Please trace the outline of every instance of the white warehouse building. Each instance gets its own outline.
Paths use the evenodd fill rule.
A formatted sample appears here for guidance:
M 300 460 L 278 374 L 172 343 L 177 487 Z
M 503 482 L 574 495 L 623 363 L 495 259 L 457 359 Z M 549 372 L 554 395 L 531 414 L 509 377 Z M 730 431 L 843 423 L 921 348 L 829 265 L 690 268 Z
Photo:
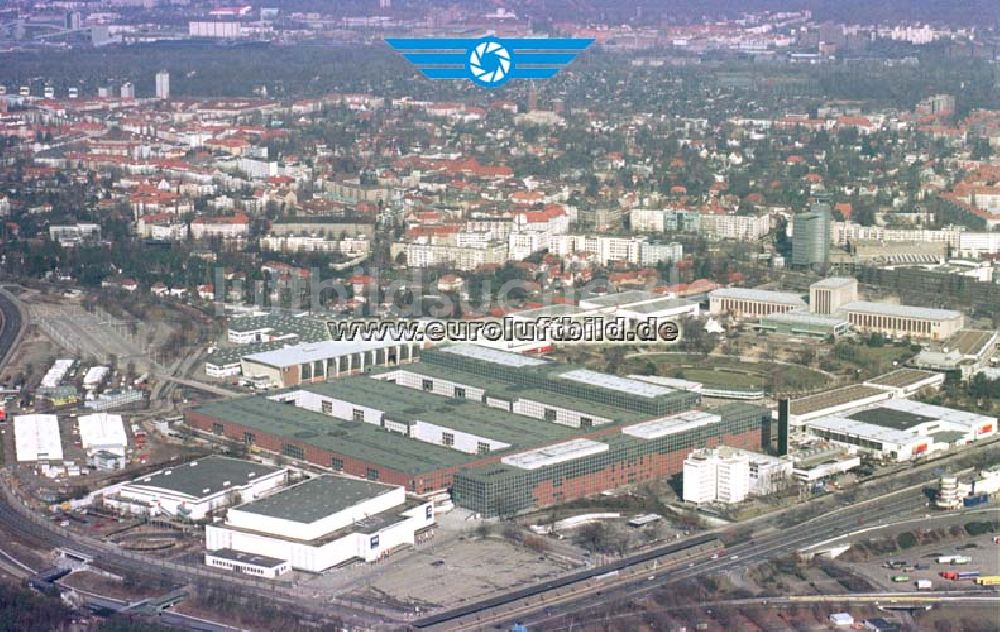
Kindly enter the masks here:
M 219 456 L 209 456 L 200 459 L 168 468 L 147 476 L 111 486 L 100 491 L 104 505 L 127 513 L 155 515 L 166 514 L 193 520 L 204 520 L 210 511 L 253 500 L 285 483 L 288 470 L 249 461 Z
M 379 559 L 400 547 L 414 544 L 435 523 L 431 502 L 407 499 L 403 487 L 357 479 L 328 475 L 314 478 L 282 490 L 265 498 L 230 509 L 225 524 L 208 526 L 206 530 L 206 546 L 209 555 L 218 550 L 236 551 L 287 561 L 293 569 L 311 572 L 320 572 L 351 560 L 371 562 Z
M 95 413 L 78 417 L 78 423 L 81 445 L 89 454 L 100 451 L 106 451 L 121 456 L 126 456 L 127 438 L 122 416 L 117 414 L 99 413 Z
M 956 446 L 965 445 L 995 435 L 997 431 L 996 418 L 904 399 L 892 399 L 880 403 L 874 407 L 840 416 L 823 417 L 805 422 L 804 430 L 808 434 L 844 446 L 854 451 L 893 461 L 905 461 Z
M 16 458 L 18 462 L 59 461 L 63 460 L 63 454 L 58 419 L 56 415 L 46 414 L 27 414 L 14 417 L 14 427 Z

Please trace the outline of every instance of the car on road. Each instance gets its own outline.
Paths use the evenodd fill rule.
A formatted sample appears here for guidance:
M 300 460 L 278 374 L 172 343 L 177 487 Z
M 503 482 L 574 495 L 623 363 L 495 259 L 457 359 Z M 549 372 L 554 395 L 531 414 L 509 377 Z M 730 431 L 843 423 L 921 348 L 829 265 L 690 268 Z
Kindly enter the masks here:
M 431 562 L 431 566 L 434 567 L 440 567 L 446 564 L 444 560 L 437 560 L 433 562 Z

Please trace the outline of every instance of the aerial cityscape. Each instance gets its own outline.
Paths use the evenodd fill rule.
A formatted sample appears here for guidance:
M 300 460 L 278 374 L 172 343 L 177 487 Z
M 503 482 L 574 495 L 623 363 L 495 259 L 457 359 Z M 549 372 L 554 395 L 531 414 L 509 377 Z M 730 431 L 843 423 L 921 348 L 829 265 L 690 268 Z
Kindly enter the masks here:
M 756 631 L 1000 632 L 1000 2 L 764 0 L 340 0 L 6 0 L 0 11 L 0 630 L 133 631 Z

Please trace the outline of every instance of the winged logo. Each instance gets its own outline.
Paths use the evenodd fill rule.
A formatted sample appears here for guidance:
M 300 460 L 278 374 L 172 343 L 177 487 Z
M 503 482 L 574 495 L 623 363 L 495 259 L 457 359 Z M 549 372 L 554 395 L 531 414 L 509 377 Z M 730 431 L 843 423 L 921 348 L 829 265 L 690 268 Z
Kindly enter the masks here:
M 477 39 L 445 38 L 386 38 L 386 42 L 420 70 L 427 77 L 433 79 L 468 79 L 484 88 L 497 88 L 512 79 L 547 79 L 558 73 L 592 43 L 594 39 L 574 38 L 508 38 L 484 37 Z

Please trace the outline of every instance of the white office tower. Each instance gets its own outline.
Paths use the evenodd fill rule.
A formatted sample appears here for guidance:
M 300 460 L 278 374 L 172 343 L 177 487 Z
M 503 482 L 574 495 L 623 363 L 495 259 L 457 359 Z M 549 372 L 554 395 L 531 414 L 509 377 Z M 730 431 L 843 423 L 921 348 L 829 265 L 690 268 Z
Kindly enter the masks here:
M 167 71 L 163 70 L 155 74 L 155 96 L 159 99 L 169 99 L 170 95 L 170 77 Z
M 135 90 L 134 86 L 131 82 L 127 82 L 122 85 L 120 91 L 120 95 L 122 99 L 135 99 Z
M 747 452 L 726 447 L 715 449 L 694 450 L 685 460 L 683 466 L 683 483 L 682 499 L 688 502 L 701 503 L 718 502 L 728 504 L 738 503 L 747 498 L 751 492 L 750 456 Z
M 750 493 L 750 467 L 749 458 L 741 453 L 725 456 L 720 455 L 717 464 L 717 501 L 728 504 L 740 502 L 748 497 Z
M 715 460 L 705 455 L 693 453 L 683 462 L 683 474 L 682 482 L 683 486 L 682 497 L 684 501 L 691 502 L 698 504 L 714 502 L 716 497 L 716 478 L 717 464 Z

